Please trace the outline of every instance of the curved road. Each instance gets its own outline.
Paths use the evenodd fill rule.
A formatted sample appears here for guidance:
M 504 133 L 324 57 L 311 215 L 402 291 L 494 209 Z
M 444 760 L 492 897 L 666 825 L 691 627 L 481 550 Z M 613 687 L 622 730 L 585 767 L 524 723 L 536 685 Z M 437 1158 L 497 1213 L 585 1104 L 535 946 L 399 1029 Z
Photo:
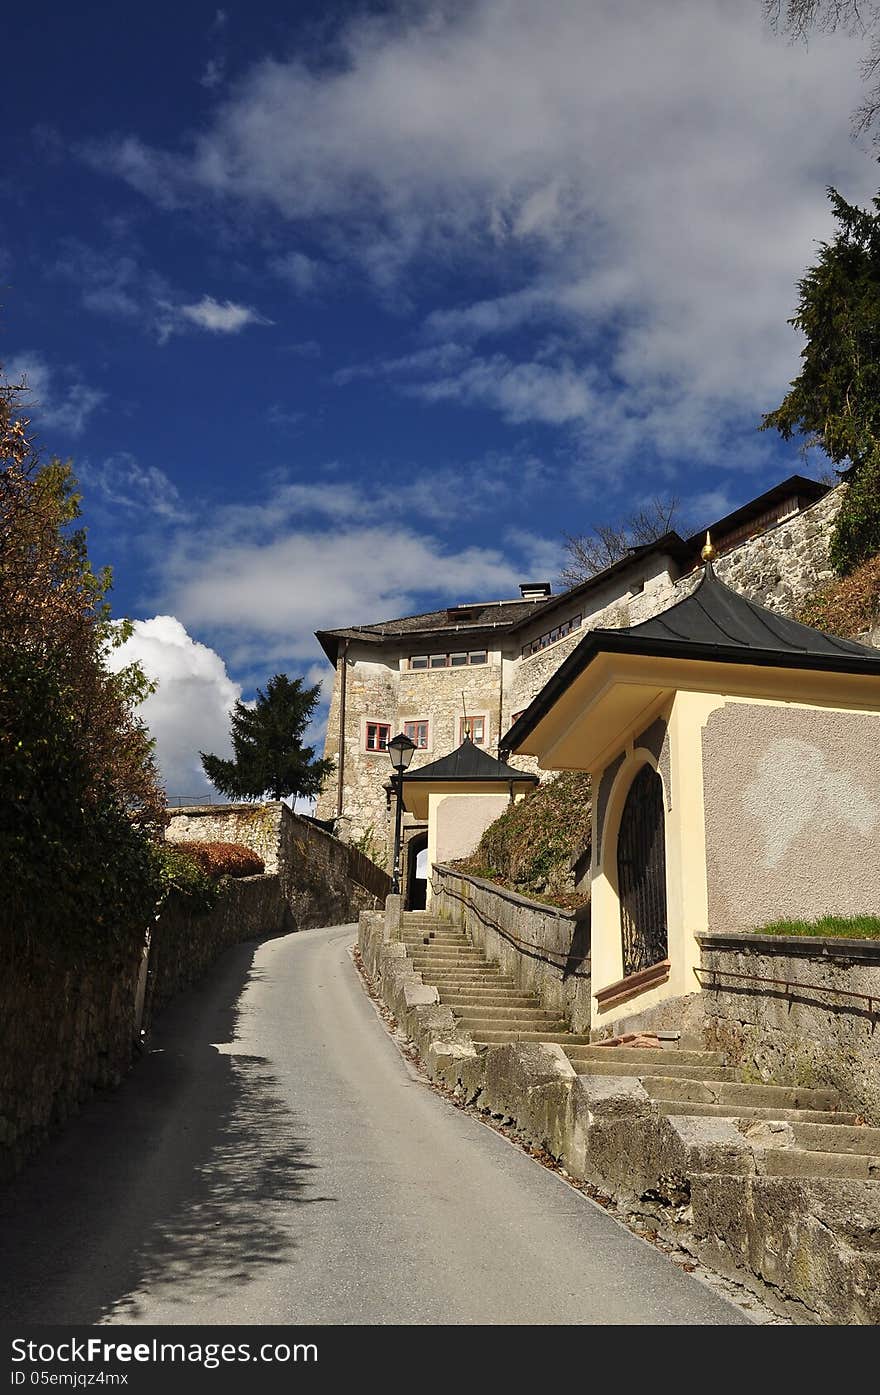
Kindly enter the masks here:
M 309 931 L 235 949 L 163 1015 L 147 1053 L 118 1091 L 98 1096 L 6 1191 L 0 1204 L 0 1320 L 26 1322 L 464 1324 L 737 1324 L 749 1319 L 528 1157 L 412 1077 L 364 993 L 348 953 L 356 932 L 352 926 Z

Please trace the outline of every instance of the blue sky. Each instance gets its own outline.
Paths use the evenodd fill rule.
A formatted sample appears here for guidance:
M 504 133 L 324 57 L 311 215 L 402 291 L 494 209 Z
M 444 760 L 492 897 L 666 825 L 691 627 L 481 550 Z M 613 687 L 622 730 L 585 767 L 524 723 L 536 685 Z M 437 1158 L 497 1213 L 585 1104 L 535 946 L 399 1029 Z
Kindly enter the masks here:
M 876 192 L 876 163 L 849 135 L 861 45 L 841 35 L 794 47 L 766 32 L 757 0 L 686 0 L 649 8 L 638 0 L 473 0 L 456 4 L 230 4 L 18 6 L 4 19 L 6 135 L 0 219 L 1 355 L 11 379 L 26 374 L 43 449 L 72 457 L 83 485 L 93 560 L 115 568 L 114 609 L 140 622 L 129 649 L 162 684 L 147 710 L 171 793 L 199 792 L 198 748 L 222 750 L 230 702 L 281 669 L 318 681 L 326 672 L 313 629 L 379 619 L 448 602 L 515 594 L 518 581 L 558 574 L 562 534 L 614 519 L 653 494 L 675 492 L 697 526 L 803 466 L 796 450 L 754 430 L 797 369 L 798 341 L 788 325 L 797 279 L 830 226 L 823 189 L 831 182 L 857 201 Z

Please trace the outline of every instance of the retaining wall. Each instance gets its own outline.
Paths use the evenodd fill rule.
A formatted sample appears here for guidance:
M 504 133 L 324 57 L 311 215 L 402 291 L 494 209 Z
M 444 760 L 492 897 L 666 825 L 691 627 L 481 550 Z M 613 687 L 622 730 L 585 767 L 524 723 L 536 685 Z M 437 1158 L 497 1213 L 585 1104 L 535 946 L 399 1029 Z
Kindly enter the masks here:
M 146 1012 L 148 1021 L 175 995 L 198 980 L 229 946 L 245 941 L 281 933 L 290 926 L 290 913 L 278 874 L 263 875 L 227 880 L 215 907 L 209 912 L 194 912 L 186 899 L 174 892 L 165 902 L 150 935 L 149 976 Z
M 706 1045 L 728 1051 L 734 1063 L 752 1067 L 759 1078 L 800 1085 L 834 1085 L 849 1108 L 862 1113 L 873 1125 L 880 1125 L 880 941 L 808 938 L 732 933 L 699 935 L 701 954 L 702 1001 Z
M 177 893 L 168 898 L 142 946 L 109 954 L 99 962 L 54 960 L 39 946 L 0 965 L 0 1181 L 14 1174 L 54 1129 L 63 1124 L 95 1089 L 116 1086 L 131 1065 L 140 1029 L 177 993 L 197 980 L 229 945 L 281 931 L 291 918 L 277 873 L 229 881 L 212 911 L 195 915 Z M 149 975 L 144 972 L 149 939 Z
M 560 1013 L 576 1032 L 590 1032 L 590 929 L 589 906 L 576 912 L 567 912 L 521 896 L 489 882 L 438 863 L 434 868 L 434 913 L 461 926 L 471 941 L 525 990 L 537 994 L 544 1008 Z
M 265 872 L 278 874 L 291 911 L 291 928 L 301 929 L 356 920 L 360 910 L 372 908 L 390 890 L 390 878 L 364 855 L 311 822 L 292 812 L 286 804 L 276 801 L 260 805 L 244 804 L 194 806 L 172 812 L 165 837 L 172 842 L 228 840 L 249 847 L 263 858 Z

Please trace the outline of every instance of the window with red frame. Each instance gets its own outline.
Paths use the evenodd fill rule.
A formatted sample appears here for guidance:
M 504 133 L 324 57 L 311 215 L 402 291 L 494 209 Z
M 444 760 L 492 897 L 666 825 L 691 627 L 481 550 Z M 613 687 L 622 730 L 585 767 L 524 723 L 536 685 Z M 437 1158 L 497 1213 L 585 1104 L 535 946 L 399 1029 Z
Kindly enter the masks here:
M 379 752 L 387 749 L 391 734 L 391 725 L 379 722 L 366 722 L 366 750 Z
M 486 719 L 482 716 L 471 716 L 466 719 L 462 716 L 459 720 L 459 740 L 464 741 L 468 727 L 471 741 L 476 745 L 486 745 Z
M 429 724 L 428 720 L 419 720 L 404 723 L 404 734 L 411 740 L 412 740 L 418 749 L 427 749 L 429 738 Z

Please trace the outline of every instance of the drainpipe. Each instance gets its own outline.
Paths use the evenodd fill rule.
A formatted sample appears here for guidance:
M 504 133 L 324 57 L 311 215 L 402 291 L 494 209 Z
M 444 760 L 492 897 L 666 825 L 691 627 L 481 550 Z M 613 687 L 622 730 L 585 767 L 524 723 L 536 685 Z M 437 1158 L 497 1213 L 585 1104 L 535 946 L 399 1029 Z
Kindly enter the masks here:
M 499 650 L 499 694 L 498 717 L 498 727 L 496 735 L 496 753 L 500 756 L 500 743 L 503 715 L 503 698 L 504 666 L 504 657 L 503 650 Z
M 345 758 L 345 734 L 347 683 L 347 668 L 346 659 L 348 644 L 348 639 L 342 639 L 339 663 L 341 670 L 341 682 L 339 716 L 338 751 L 337 765 L 338 769 L 336 820 L 340 819 L 343 809 L 344 772 Z

